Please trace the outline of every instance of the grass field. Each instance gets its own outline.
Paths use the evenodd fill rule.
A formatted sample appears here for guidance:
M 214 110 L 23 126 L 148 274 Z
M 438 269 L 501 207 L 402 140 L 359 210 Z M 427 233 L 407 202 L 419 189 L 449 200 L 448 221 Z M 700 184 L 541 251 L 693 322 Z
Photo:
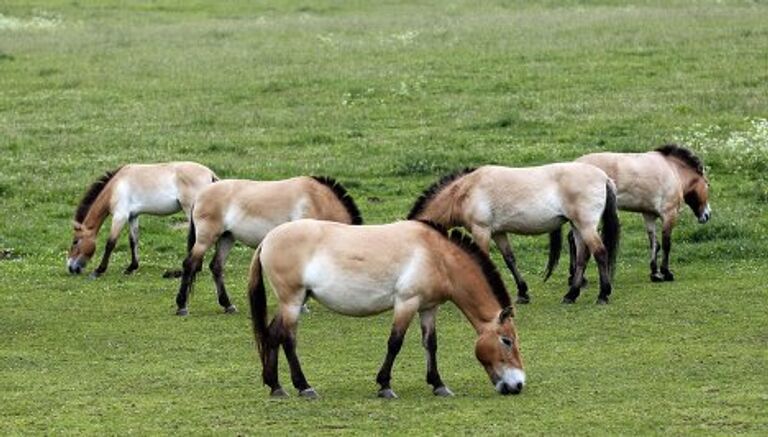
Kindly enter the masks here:
M 4 0 L 0 10 L 0 434 L 271 434 L 306 433 L 447 434 L 768 434 L 768 175 L 768 67 L 768 4 L 763 1 L 611 1 L 377 2 L 291 1 L 269 2 Z M 74 209 L 86 186 L 105 171 L 128 162 L 194 160 L 210 166 L 221 176 L 272 180 L 302 174 L 326 174 L 340 179 L 355 197 L 368 224 L 402 219 L 421 190 L 440 175 L 461 166 L 491 163 L 519 166 L 571 159 L 595 150 L 642 151 L 672 140 L 685 140 L 705 158 L 711 182 L 713 220 L 701 227 L 687 209 L 673 238 L 674 283 L 652 284 L 648 280 L 644 229 L 640 216 L 622 214 L 624 235 L 612 304 L 596 307 L 594 284 L 573 307 L 558 303 L 566 290 L 566 268 L 562 265 L 547 284 L 540 282 L 546 257 L 546 237 L 514 237 L 521 269 L 531 285 L 532 304 L 519 307 L 517 321 L 529 384 L 519 397 L 497 396 L 473 356 L 471 327 L 451 304 L 438 315 L 442 377 L 458 396 L 451 399 L 434 398 L 424 381 L 424 359 L 417 326 L 413 325 L 393 372 L 393 387 L 402 398 L 391 402 L 376 399 L 375 374 L 385 354 L 390 315 L 363 319 L 342 318 L 315 304 L 299 329 L 299 352 L 308 378 L 321 395 L 320 401 L 270 400 L 261 384 L 247 314 L 223 315 L 215 302 L 210 274 L 201 273 L 187 318 L 174 317 L 177 282 L 160 278 L 164 270 L 181 264 L 185 235 L 180 218 L 142 217 L 141 268 L 133 277 L 120 273 L 130 258 L 124 235 L 107 274 L 98 280 L 69 276 L 64 268 Z M 229 260 L 227 277 L 234 303 L 244 310 L 245 275 L 251 251 L 238 246 Z

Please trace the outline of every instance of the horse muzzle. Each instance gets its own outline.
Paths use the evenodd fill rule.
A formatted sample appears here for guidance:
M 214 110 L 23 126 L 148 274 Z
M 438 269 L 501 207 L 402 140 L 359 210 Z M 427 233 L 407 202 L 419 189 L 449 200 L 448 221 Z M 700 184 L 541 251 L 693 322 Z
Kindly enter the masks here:
M 500 394 L 505 395 L 509 395 L 511 394 L 516 395 L 521 393 L 524 387 L 525 381 L 525 373 L 519 369 L 514 368 L 510 369 L 505 369 L 501 377 L 495 378 L 493 382 L 496 390 Z
M 707 205 L 702 213 L 698 216 L 698 220 L 700 224 L 703 224 L 708 222 L 711 216 L 711 211 L 709 205 Z
M 67 266 L 68 270 L 70 274 L 74 275 L 82 273 L 84 266 L 82 263 L 80 263 L 78 259 L 68 259 Z

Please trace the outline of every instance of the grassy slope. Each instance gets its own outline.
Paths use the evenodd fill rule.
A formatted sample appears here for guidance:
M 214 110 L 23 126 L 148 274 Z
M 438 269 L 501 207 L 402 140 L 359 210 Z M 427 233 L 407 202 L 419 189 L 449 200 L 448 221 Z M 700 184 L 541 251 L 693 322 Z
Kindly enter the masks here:
M 128 258 L 126 242 L 119 245 L 110 274 L 96 282 L 66 276 L 63 267 L 70 219 L 76 200 L 98 173 L 125 162 L 191 159 L 211 165 L 221 176 L 271 179 L 309 173 L 335 175 L 349 186 L 370 224 L 402 218 L 419 191 L 441 173 L 459 166 L 486 163 L 522 165 L 569 159 L 591 150 L 642 150 L 668 140 L 692 124 L 717 124 L 727 129 L 744 129 L 745 119 L 766 115 L 768 7 L 748 2 L 638 2 L 629 7 L 617 2 L 496 2 L 481 9 L 472 2 L 338 6 L 335 2 L 283 2 L 275 6 L 169 1 L 140 4 L 11 1 L 0 6 L 2 15 L 26 18 L 48 12 L 62 18 L 62 25 L 48 30 L 0 30 L 0 248 L 12 250 L 14 260 L 0 260 L 0 416 L 0 432 L 175 432 L 220 433 L 374 431 L 597 433 L 674 432 L 759 433 L 767 428 L 765 406 L 768 399 L 765 271 L 768 257 L 766 208 L 754 195 L 752 176 L 727 172 L 727 162 L 712 162 L 714 222 L 699 228 L 686 210 L 675 240 L 674 265 L 679 282 L 661 285 L 646 283 L 645 239 L 640 218 L 623 214 L 625 233 L 614 301 L 607 309 L 593 306 L 594 287 L 572 308 L 557 304 L 566 287 L 563 266 L 547 285 L 537 280 L 545 261 L 544 238 L 515 238 L 522 267 L 532 286 L 534 303 L 520 309 L 518 321 L 529 377 L 527 392 L 517 398 L 496 397 L 472 354 L 472 332 L 453 307 L 446 307 L 439 318 L 441 371 L 458 398 L 434 400 L 423 382 L 423 355 L 414 328 L 395 367 L 394 386 L 403 399 L 388 404 L 373 398 L 375 373 L 384 354 L 389 318 L 341 319 L 316 306 L 300 327 L 300 351 L 308 378 L 324 397 L 319 402 L 269 401 L 260 383 L 246 316 L 222 317 L 211 296 L 210 277 L 202 274 L 188 319 L 171 318 L 176 283 L 159 279 L 160 271 L 179 262 L 184 236 L 164 219 L 142 218 L 142 269 L 128 279 L 119 273 Z M 228 278 L 234 299 L 241 308 L 249 251 L 239 247 L 232 255 Z

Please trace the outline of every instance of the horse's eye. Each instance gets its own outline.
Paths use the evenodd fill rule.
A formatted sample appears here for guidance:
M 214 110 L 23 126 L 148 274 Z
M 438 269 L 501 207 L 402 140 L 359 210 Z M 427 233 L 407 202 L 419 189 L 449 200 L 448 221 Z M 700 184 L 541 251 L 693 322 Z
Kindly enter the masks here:
M 513 344 L 513 340 L 507 337 L 500 337 L 500 340 L 506 347 L 511 348 Z
M 73 246 L 77 244 L 79 240 L 78 239 L 74 239 L 72 242 L 72 244 Z

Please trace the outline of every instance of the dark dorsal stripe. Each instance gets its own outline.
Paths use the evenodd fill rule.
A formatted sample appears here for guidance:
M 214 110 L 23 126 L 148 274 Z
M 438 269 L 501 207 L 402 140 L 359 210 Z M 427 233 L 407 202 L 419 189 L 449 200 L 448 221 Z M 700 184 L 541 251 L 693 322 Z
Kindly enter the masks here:
M 453 173 L 444 176 L 425 190 L 416 201 L 407 217 L 410 220 L 416 219 L 420 213 L 424 210 L 430 201 L 436 197 L 439 192 L 452 182 L 470 173 L 474 172 L 477 168 L 468 168 L 470 167 L 458 170 Z
M 351 224 L 356 225 L 361 225 L 363 221 L 361 214 L 354 200 L 341 183 L 330 177 L 324 176 L 312 176 L 313 179 L 319 183 L 329 188 L 335 195 L 342 204 L 350 216 Z
M 426 220 L 417 220 L 433 229 L 449 240 L 466 253 L 479 265 L 491 289 L 494 296 L 503 309 L 512 305 L 510 296 L 502 279 L 500 274 L 491 260 L 474 242 L 471 237 L 456 230 L 449 232 L 443 227 L 433 222 Z
M 74 220 L 79 223 L 82 223 L 87 215 L 92 205 L 104 189 L 110 180 L 121 170 L 122 166 L 112 171 L 108 171 L 90 186 L 88 190 L 81 200 L 79 205 L 76 210 Z
M 690 150 L 676 144 L 666 144 L 654 150 L 662 154 L 662 155 L 677 158 L 695 171 L 700 175 L 703 176 L 703 162 Z

